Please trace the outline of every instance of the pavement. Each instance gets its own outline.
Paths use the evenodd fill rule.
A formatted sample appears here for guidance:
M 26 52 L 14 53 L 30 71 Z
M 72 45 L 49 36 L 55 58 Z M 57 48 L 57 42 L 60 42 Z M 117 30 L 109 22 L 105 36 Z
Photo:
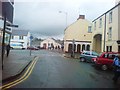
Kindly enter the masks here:
M 0 82 L 4 83 L 5 82 L 9 80 L 10 79 L 12 79 L 21 74 L 25 69 L 31 62 L 34 58 L 36 56 L 23 55 L 25 54 L 21 55 L 23 54 L 14 53 L 14 51 L 11 51 L 8 57 L 7 58 L 5 54 L 4 60 L 4 64 L 3 71 L 0 67 L 0 75 L 1 79 L 0 77 Z

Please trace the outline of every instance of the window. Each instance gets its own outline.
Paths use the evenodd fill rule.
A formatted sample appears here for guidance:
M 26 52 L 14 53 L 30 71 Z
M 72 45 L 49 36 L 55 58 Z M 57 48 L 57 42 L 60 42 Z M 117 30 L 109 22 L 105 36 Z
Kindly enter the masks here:
M 120 46 L 118 46 L 118 52 L 120 52 Z
M 109 15 L 109 23 L 112 23 L 112 12 L 110 12 Z
M 92 26 L 88 26 L 88 33 L 91 33 L 92 31 Z
M 108 55 L 110 54 L 104 54 L 103 58 L 108 58 Z
M 94 22 L 94 30 L 96 30 L 96 22 Z
M 77 52 L 80 53 L 81 49 L 81 45 L 79 43 L 77 46 Z
M 102 26 L 102 18 L 100 18 L 99 23 L 99 28 L 103 27 Z
M 19 39 L 23 40 L 23 36 L 19 36 Z
M 107 46 L 106 48 L 108 49 L 105 51 L 109 52 L 112 52 L 112 46 Z
M 14 36 L 11 36 L 11 39 L 14 39 Z
M 110 27 L 108 33 L 108 39 L 111 40 L 112 38 L 112 27 Z
M 72 51 L 72 44 L 69 44 L 68 47 L 68 52 L 71 53 Z
M 115 58 L 115 54 L 109 54 L 108 58 L 113 60 Z
M 90 52 L 85 52 L 85 55 L 90 55 Z
M 87 45 L 86 50 L 89 51 L 90 51 L 90 45 Z
M 82 51 L 86 50 L 85 49 L 85 45 L 83 43 L 82 47 Z
M 98 56 L 99 55 L 95 52 L 92 52 L 93 57 L 94 56 Z

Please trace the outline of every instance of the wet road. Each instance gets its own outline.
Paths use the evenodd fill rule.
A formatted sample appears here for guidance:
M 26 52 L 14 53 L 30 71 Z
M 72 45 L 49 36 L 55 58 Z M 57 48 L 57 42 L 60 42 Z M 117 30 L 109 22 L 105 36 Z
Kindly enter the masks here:
M 61 54 L 49 51 L 39 50 L 41 51 L 34 51 L 33 54 L 39 56 L 39 59 L 36 64 L 31 74 L 28 79 L 21 83 L 11 88 L 111 88 L 115 87 L 111 79 L 113 75 L 112 73 L 108 71 L 106 72 L 100 70 L 96 70 L 90 63 L 87 63 L 79 62 L 79 60 L 62 57 L 64 56 Z

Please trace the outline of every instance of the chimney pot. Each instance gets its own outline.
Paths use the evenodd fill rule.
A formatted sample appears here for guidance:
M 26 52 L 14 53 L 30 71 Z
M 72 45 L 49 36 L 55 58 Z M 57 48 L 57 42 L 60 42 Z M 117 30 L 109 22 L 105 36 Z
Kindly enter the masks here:
M 81 19 L 85 19 L 85 15 L 79 15 L 79 18 L 76 20 Z

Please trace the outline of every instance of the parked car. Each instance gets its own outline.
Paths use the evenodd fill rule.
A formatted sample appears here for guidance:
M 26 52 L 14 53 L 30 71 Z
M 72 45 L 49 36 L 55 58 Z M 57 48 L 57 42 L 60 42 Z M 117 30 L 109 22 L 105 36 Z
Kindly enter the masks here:
M 95 66 L 101 68 L 103 70 L 112 69 L 113 68 L 112 64 L 113 64 L 114 57 L 119 53 L 116 52 L 104 52 L 100 54 L 100 56 L 96 58 L 92 58 L 93 63 L 94 61 Z
M 32 46 L 31 47 L 27 47 L 27 49 L 32 50 L 39 50 L 39 48 Z
M 92 62 L 92 58 L 98 57 L 99 55 L 99 54 L 93 51 L 83 51 L 80 55 L 80 61 L 85 62 Z

